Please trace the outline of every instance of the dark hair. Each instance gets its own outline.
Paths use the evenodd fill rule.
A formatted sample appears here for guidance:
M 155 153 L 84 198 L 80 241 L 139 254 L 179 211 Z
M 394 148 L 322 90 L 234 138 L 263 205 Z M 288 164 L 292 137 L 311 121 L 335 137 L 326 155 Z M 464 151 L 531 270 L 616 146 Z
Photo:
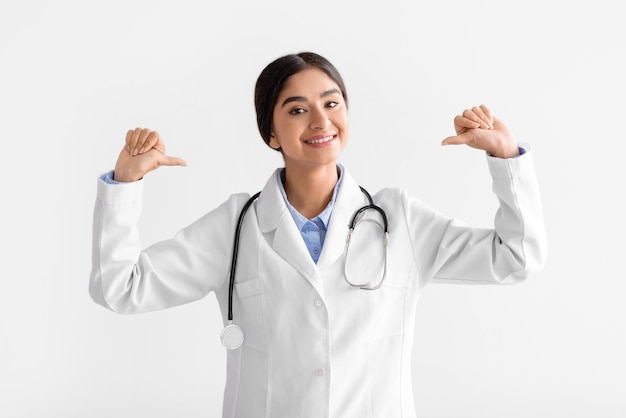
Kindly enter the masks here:
M 269 146 L 270 138 L 273 127 L 273 111 L 279 95 L 283 88 L 286 81 L 293 75 L 307 68 L 316 67 L 323 71 L 338 85 L 347 107 L 348 100 L 346 89 L 342 78 L 337 69 L 325 58 L 315 53 L 309 52 L 302 52 L 297 54 L 291 54 L 283 56 L 275 60 L 266 66 L 260 74 L 255 85 L 255 93 L 254 97 L 258 129 L 265 143 Z

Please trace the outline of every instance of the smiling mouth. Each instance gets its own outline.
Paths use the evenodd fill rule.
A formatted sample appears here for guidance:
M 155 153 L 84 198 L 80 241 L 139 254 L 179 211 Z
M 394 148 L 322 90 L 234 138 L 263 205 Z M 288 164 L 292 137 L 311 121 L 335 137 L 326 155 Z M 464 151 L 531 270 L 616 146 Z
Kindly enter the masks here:
M 306 140 L 304 142 L 307 144 L 322 144 L 330 141 L 334 139 L 335 137 L 335 135 L 330 135 L 322 138 Z

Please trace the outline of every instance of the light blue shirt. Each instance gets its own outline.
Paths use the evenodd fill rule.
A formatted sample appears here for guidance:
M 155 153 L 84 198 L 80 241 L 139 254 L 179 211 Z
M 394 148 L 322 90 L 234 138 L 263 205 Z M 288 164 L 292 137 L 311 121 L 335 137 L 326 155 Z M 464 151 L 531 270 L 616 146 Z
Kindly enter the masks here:
M 343 175 L 343 167 L 338 164 L 337 169 L 339 177 L 332 194 L 331 200 L 323 211 L 314 218 L 308 219 L 298 212 L 288 201 L 284 187 L 285 169 L 278 171 L 278 179 L 279 189 L 292 216 L 310 254 L 314 262 L 317 263 L 323 246 L 328 226 L 338 191 L 342 181 Z
M 114 170 L 112 170 L 104 174 L 100 177 L 105 183 L 112 184 L 119 184 L 120 182 L 113 180 Z

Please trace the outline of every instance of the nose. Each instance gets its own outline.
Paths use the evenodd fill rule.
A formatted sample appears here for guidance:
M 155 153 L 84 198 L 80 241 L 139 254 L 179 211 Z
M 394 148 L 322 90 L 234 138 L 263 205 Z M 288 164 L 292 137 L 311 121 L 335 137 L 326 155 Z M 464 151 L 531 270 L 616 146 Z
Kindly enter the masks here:
M 330 121 L 328 116 L 323 108 L 316 107 L 311 109 L 310 113 L 311 117 L 310 122 L 310 128 L 316 130 L 323 130 L 327 129 L 330 124 Z

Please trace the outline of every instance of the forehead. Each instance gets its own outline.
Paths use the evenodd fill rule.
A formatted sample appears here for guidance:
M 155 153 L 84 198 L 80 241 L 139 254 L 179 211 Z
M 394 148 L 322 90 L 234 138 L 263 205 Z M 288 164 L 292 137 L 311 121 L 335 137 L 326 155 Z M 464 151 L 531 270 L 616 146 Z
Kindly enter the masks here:
M 303 70 L 289 77 L 285 83 L 279 97 L 300 96 L 316 96 L 331 89 L 335 89 L 340 90 L 338 85 L 322 70 L 316 67 L 312 67 Z

